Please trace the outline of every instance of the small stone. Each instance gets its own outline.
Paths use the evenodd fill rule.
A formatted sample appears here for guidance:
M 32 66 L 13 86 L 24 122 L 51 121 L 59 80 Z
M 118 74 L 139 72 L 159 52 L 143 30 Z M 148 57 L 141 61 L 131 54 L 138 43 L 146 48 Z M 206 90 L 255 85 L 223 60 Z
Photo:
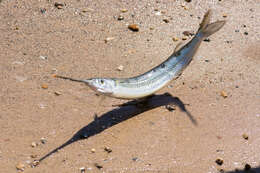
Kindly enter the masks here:
M 46 12 L 46 8 L 40 8 L 40 12 L 43 14 L 47 13 Z
M 40 86 L 44 89 L 48 89 L 48 85 L 47 84 L 43 84 Z
M 183 36 L 182 39 L 183 40 L 187 40 L 189 38 L 187 36 Z
M 190 9 L 186 6 L 182 7 L 185 9 L 183 10 L 187 10 Z
M 95 165 L 95 167 L 99 168 L 97 169 L 102 169 L 104 167 L 98 163 L 93 164 Z
M 185 31 L 184 30 L 183 35 L 188 36 L 193 36 L 195 34 L 191 31 Z
M 248 32 L 244 32 L 244 35 L 248 35 Z
M 35 154 L 31 154 L 30 157 L 33 158 L 37 158 L 37 155 Z
M 238 28 L 237 30 L 236 28 L 235 32 L 239 32 Z
M 120 11 L 123 13 L 125 13 L 129 10 L 125 9 L 122 9 Z
M 246 163 L 244 169 L 245 171 L 249 171 L 251 169 L 251 165 L 250 165 Z
M 85 169 L 86 171 L 85 167 L 83 167 L 79 168 L 79 169 L 81 173 L 85 173 Z
M 55 91 L 54 94 L 58 96 L 60 96 L 62 93 L 58 91 Z
M 133 157 L 132 159 L 133 161 L 137 161 L 138 159 L 138 157 Z
M 225 19 L 227 16 L 227 14 L 225 13 L 222 15 Z
M 58 9 L 62 9 L 64 6 L 64 4 L 59 2 L 55 2 L 54 6 Z
M 248 135 L 244 133 L 242 136 L 246 141 L 247 139 L 248 141 L 249 137 Z
M 43 136 L 40 140 L 42 144 L 45 144 L 47 142 L 47 138 L 46 140 Z
M 112 149 L 108 147 L 105 147 L 104 149 L 107 153 L 111 153 L 112 151 Z
M 167 19 L 163 19 L 163 20 L 165 23 L 169 23 L 169 20 Z
M 117 69 L 118 71 L 122 71 L 124 68 L 124 66 L 122 65 L 118 66 Z
M 206 38 L 202 41 L 208 42 L 212 41 L 208 38 Z
M 106 43 L 107 43 L 115 38 L 113 37 L 108 37 L 104 40 L 105 42 Z
M 128 27 L 131 31 L 138 32 L 139 30 L 139 28 L 137 24 L 132 24 L 128 25 Z
M 34 160 L 30 165 L 32 168 L 37 166 L 37 164 L 38 166 L 40 162 L 38 160 Z
M 179 38 L 175 37 L 174 37 L 171 39 L 175 42 L 179 40 Z
M 173 112 L 175 110 L 177 110 L 172 106 L 170 105 L 166 105 L 165 107 L 168 111 Z
M 226 92 L 225 91 L 221 91 L 220 94 L 223 98 L 227 98 L 228 96 Z
M 16 164 L 16 169 L 22 171 L 24 171 L 25 167 L 25 165 L 21 163 L 17 163 L 19 164 Z
M 224 168 L 223 170 L 222 168 L 218 170 L 219 172 L 220 173 L 225 173 Z
M 31 144 L 31 148 L 32 146 L 33 148 L 37 146 L 37 143 L 36 142 L 32 142 Z
M 217 158 L 215 162 L 219 165 L 221 166 L 224 162 L 222 158 L 218 158 L 218 160 Z
M 190 2 L 193 0 L 184 0 L 189 3 Z
M 95 153 L 96 151 L 93 147 L 91 150 L 92 153 Z
M 154 30 L 154 27 L 151 27 L 148 29 L 153 30 Z
M 161 12 L 162 14 L 166 14 L 166 11 L 162 10 Z
M 22 76 L 15 76 L 16 80 L 20 81 L 18 82 L 22 82 L 26 80 L 27 80 L 27 78 Z
M 40 55 L 40 59 L 45 60 L 47 60 L 47 56 L 44 56 Z
M 162 15 L 163 14 L 159 11 L 158 11 L 154 14 L 158 16 Z
M 124 20 L 124 17 L 120 15 L 119 15 L 117 19 L 117 20 L 121 21 L 119 20 Z

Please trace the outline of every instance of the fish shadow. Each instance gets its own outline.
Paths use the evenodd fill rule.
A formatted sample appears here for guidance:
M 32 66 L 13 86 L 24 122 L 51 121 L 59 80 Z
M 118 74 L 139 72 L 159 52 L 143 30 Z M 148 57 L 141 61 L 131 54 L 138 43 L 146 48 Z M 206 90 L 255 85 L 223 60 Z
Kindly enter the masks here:
M 168 93 L 164 93 L 166 94 L 159 95 L 155 95 L 146 100 L 145 101 L 145 106 L 136 106 L 136 101 L 130 101 L 122 105 L 124 105 L 124 106 L 116 108 L 104 114 L 99 117 L 96 116 L 94 120 L 84 127 L 82 128 L 76 133 L 66 142 L 39 159 L 37 162 L 39 163 L 44 160 L 51 155 L 55 153 L 59 150 L 77 141 L 86 139 L 100 133 L 109 128 L 133 117 L 144 112 L 154 109 L 161 106 L 173 105 L 179 107 L 181 111 L 185 112 L 195 126 L 196 125 L 198 124 L 191 114 L 186 108 L 186 106 L 178 97 L 174 97 L 170 94 Z M 170 109 L 173 110 L 175 109 Z
M 233 171 L 224 171 L 224 173 L 260 173 L 260 166 L 258 167 L 247 169 L 241 170 L 237 169 Z

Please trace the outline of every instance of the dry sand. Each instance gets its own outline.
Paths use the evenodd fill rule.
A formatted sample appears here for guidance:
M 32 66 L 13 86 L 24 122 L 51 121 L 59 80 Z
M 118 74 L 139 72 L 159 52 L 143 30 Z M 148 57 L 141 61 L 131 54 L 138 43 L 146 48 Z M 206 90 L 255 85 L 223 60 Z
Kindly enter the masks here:
M 80 167 L 85 167 L 86 172 L 160 172 L 183 173 L 216 173 L 222 170 L 226 171 L 243 170 L 247 163 L 259 173 L 260 157 L 260 27 L 260 0 L 194 0 L 189 3 L 183 0 L 132 1 L 122 0 L 100 1 L 70 0 L 50 1 L 44 0 L 0 0 L 0 76 L 1 84 L 0 102 L 0 172 L 16 172 L 16 166 L 25 168 L 24 172 L 37 173 L 61 172 L 65 173 L 80 172 Z M 227 24 L 210 38 L 210 42 L 203 42 L 193 61 L 180 77 L 157 94 L 168 92 L 173 96 L 159 96 L 151 100 L 154 109 L 144 110 L 129 106 L 119 108 L 111 106 L 127 101 L 108 98 L 104 100 L 84 85 L 53 78 L 52 73 L 78 78 L 103 77 L 128 77 L 140 74 L 159 64 L 170 55 L 179 41 L 173 42 L 172 37 L 183 38 L 183 31 L 196 31 L 203 15 L 209 8 L 213 9 L 213 20 L 227 20 Z M 74 136 L 75 141 L 45 159 L 35 168 L 30 168 L 30 162 L 43 156 L 67 141 Z M 169 101 L 176 104 L 173 111 L 168 111 L 163 105 Z M 138 33 L 128 29 L 128 24 L 136 24 L 140 27 Z M 82 140 L 78 140 L 83 133 L 91 136 Z M 215 162 L 218 158 L 223 159 L 223 164 L 219 165 Z M 105 147 L 111 148 L 112 152 L 104 151 Z M 63 4 L 55 7 L 55 1 Z M 45 144 L 41 143 L 41 138 L 46 139 Z M 121 65 L 124 69 L 116 70 Z

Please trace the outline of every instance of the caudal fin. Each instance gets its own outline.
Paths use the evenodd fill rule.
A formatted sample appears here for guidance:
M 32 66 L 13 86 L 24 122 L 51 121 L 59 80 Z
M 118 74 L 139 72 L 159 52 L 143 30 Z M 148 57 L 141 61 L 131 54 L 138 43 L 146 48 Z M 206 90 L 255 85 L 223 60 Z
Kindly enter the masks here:
M 210 23 L 210 19 L 212 15 L 212 11 L 210 10 L 208 10 L 204 16 L 204 17 L 202 21 L 198 30 L 198 33 L 202 35 L 202 37 L 208 37 L 216 32 L 222 28 L 226 22 L 227 21 L 221 20 L 223 21 L 217 21 L 213 23 Z

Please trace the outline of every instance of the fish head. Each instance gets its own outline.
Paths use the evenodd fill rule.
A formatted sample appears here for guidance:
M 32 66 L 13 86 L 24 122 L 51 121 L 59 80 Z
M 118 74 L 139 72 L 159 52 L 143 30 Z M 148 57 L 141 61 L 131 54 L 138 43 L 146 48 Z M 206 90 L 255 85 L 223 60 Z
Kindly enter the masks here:
M 94 78 L 90 79 L 84 80 L 85 82 L 90 88 L 98 93 L 105 95 L 112 95 L 115 87 L 116 85 L 116 84 L 115 80 L 108 78 Z

